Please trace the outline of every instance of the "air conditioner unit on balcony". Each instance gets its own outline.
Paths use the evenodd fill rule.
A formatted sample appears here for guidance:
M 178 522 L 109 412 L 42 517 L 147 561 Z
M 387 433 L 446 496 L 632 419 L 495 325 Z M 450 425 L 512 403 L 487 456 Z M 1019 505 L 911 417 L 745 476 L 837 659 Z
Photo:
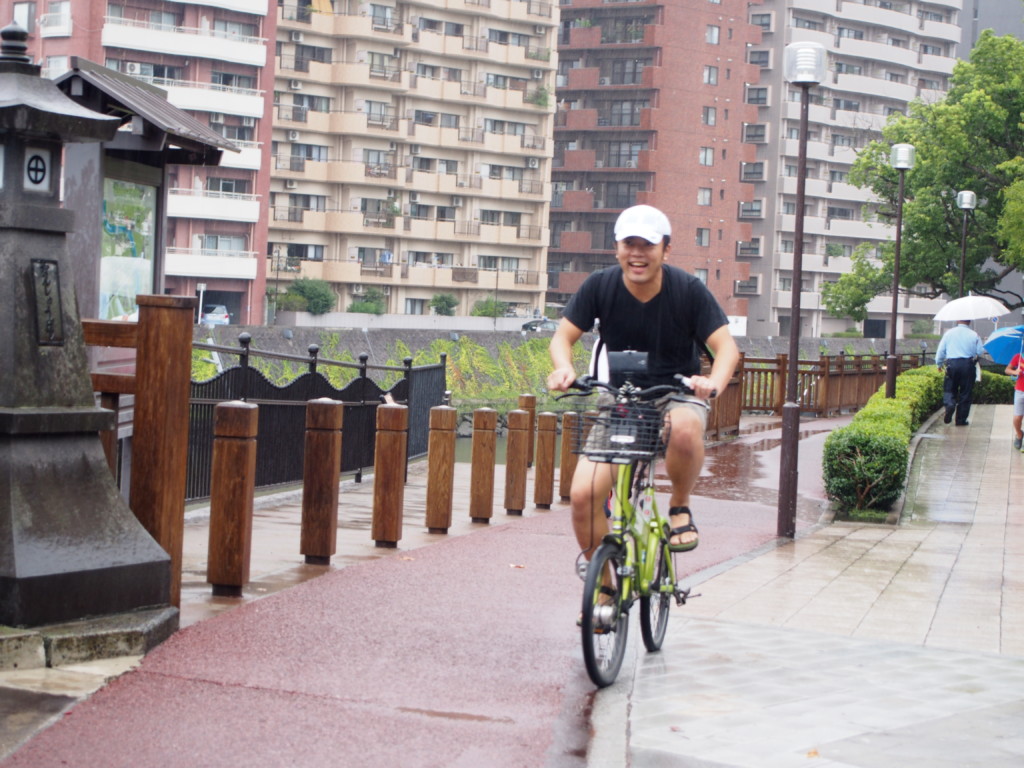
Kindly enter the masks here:
M 302 81 L 295 79 L 289 80 L 289 88 L 292 90 L 302 90 Z
M 534 25 L 534 34 L 541 35 L 545 34 L 546 28 L 542 25 Z
M 125 72 L 130 75 L 137 75 L 141 74 L 141 64 L 137 62 L 127 62 L 125 65 Z
M 292 190 L 296 189 L 298 185 L 297 184 L 297 180 L 293 179 L 286 179 L 285 182 L 285 189 Z
M 409 200 L 411 203 L 415 203 L 419 201 L 419 193 L 412 190 L 409 194 Z
M 603 168 L 605 164 L 603 160 L 595 160 L 595 167 L 598 168 Z
M 388 296 L 391 294 L 391 290 L 392 286 L 388 285 L 384 285 L 380 287 L 380 288 L 383 294 L 383 295 Z
M 526 167 L 530 169 L 535 169 L 539 168 L 540 162 L 539 158 L 533 157 L 528 157 L 526 163 Z
M 409 151 L 411 155 L 416 155 L 420 154 L 421 150 L 421 144 L 409 144 Z
M 214 112 L 210 114 L 210 123 L 225 123 L 225 118 L 223 113 L 218 113 Z
M 389 143 L 389 151 L 396 151 L 397 147 L 397 143 L 393 141 Z
M 295 130 L 289 130 L 287 133 L 288 140 L 293 142 L 299 140 L 300 136 L 299 131 Z
M 451 206 L 455 208 L 459 208 L 463 207 L 464 203 L 464 197 L 457 195 L 453 195 L 451 198 Z
M 538 80 L 543 78 L 544 73 L 542 69 L 532 69 L 532 79 Z
M 631 159 L 626 161 L 626 167 L 634 169 L 637 168 L 637 160 L 633 159 Z
M 601 77 L 600 79 L 599 77 L 599 84 L 602 85 L 608 85 L 609 83 L 609 78 L 605 77 Z
M 294 30 L 290 32 L 290 38 L 291 42 L 298 43 L 302 43 L 304 39 L 303 31 Z
M 351 291 L 353 295 L 361 295 L 365 293 L 365 286 L 362 284 L 352 284 Z
M 247 127 L 255 127 L 256 123 L 256 118 L 252 117 L 242 117 L 242 126 Z

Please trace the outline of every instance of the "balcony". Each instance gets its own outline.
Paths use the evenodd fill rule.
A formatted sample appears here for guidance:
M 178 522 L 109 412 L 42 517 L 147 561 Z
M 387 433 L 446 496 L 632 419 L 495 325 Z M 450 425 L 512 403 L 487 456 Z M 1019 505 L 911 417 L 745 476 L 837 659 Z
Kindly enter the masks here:
M 166 90 L 168 100 L 172 105 L 185 110 L 222 113 L 253 118 L 262 118 L 264 113 L 264 94 L 260 90 L 227 87 L 210 83 L 152 78 L 140 78 Z
M 261 17 L 265 15 L 267 11 L 267 5 L 265 0 L 168 0 L 168 2 L 201 6 L 250 14 Z
M 101 39 L 102 46 L 135 50 L 141 50 L 187 58 L 192 57 L 224 61 L 261 67 L 266 64 L 266 40 L 262 38 L 233 35 L 216 30 L 186 27 L 176 27 L 115 17 L 105 17 Z
M 48 13 L 42 15 L 39 20 L 40 37 L 44 38 L 61 37 L 69 37 L 72 33 L 72 19 L 70 13 Z
M 262 144 L 255 142 L 232 141 L 240 148 L 241 152 L 226 151 L 222 153 L 220 167 L 252 170 L 256 171 L 260 170 L 262 163 Z
M 168 200 L 168 217 L 232 221 L 254 223 L 259 220 L 260 202 L 258 195 L 251 195 L 215 192 L 182 188 L 169 189 Z
M 200 249 L 166 248 L 165 274 L 170 275 L 204 278 L 230 278 L 251 280 L 256 278 L 258 261 L 256 252 L 246 251 L 227 251 Z

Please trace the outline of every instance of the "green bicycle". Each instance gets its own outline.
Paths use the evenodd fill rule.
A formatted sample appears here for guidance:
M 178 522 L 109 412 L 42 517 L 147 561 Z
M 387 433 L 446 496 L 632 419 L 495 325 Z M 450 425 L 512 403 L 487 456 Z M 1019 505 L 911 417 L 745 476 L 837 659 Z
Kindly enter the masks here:
M 681 386 L 659 385 L 641 390 L 627 382 L 620 387 L 584 375 L 571 386 L 588 394 L 603 390 L 614 396 L 614 402 L 584 415 L 574 451 L 597 463 L 610 463 L 618 466 L 607 508 L 610 530 L 587 563 L 582 551 L 577 560 L 577 571 L 584 579 L 582 618 L 580 622 L 584 658 L 589 678 L 599 687 L 611 685 L 619 673 L 627 645 L 630 609 L 639 598 L 641 634 L 647 651 L 659 651 L 665 638 L 672 598 L 679 605 L 684 605 L 691 591 L 678 586 L 674 559 L 669 547 L 671 525 L 658 511 L 654 489 L 654 468 L 667 440 L 668 424 L 649 400 L 667 394 L 692 395 L 683 376 Z

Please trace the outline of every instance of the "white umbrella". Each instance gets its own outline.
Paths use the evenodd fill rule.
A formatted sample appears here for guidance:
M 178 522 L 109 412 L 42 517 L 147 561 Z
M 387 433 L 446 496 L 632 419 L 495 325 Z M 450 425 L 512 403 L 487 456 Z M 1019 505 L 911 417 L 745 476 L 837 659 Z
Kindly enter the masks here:
M 949 302 L 945 305 L 935 314 L 934 319 L 938 321 L 952 321 L 971 320 L 987 318 L 994 318 L 1008 313 L 1008 309 L 1001 303 L 994 299 L 984 296 L 969 295 Z

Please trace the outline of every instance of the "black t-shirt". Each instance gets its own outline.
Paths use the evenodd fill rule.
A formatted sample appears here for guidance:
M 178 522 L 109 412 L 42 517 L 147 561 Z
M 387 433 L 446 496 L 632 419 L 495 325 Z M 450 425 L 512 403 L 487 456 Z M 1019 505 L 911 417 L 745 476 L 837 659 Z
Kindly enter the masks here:
M 696 277 L 678 268 L 664 265 L 661 292 L 648 302 L 642 303 L 630 294 L 623 281 L 621 268 L 616 265 L 590 275 L 565 307 L 564 316 L 581 330 L 589 330 L 598 320 L 600 336 L 606 349 L 612 351 L 636 350 L 648 352 L 648 377 L 634 377 L 633 383 L 641 387 L 674 382 L 673 376 L 678 373 L 689 375 L 699 374 L 701 347 L 710 335 L 729 322 L 727 317 L 707 287 Z

